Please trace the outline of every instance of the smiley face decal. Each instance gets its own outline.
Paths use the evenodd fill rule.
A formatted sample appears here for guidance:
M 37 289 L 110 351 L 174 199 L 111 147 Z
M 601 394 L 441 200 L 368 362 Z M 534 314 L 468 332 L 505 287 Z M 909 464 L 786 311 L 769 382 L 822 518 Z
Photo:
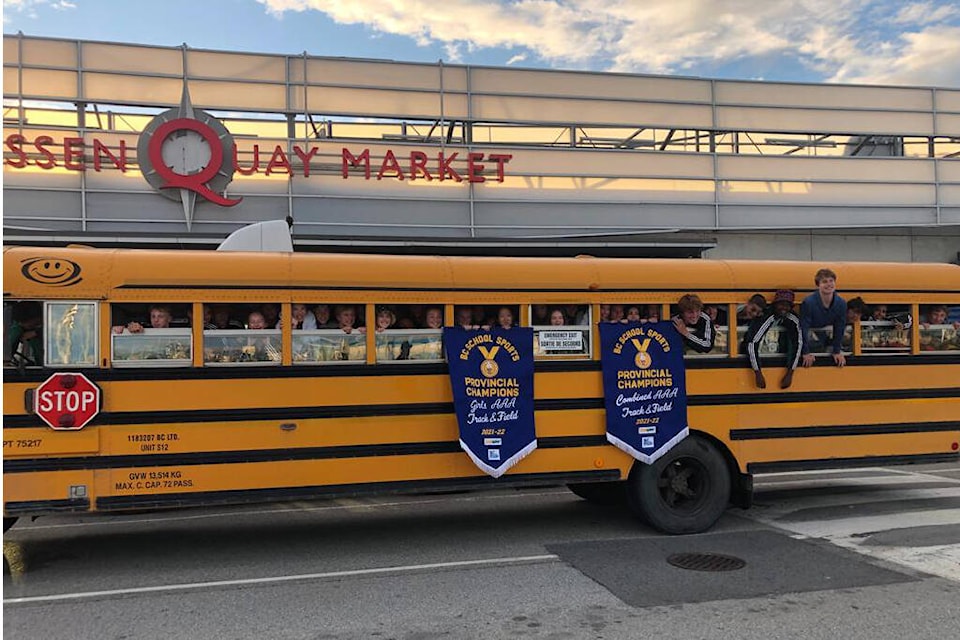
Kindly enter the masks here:
M 80 264 L 67 259 L 51 257 L 36 257 L 23 260 L 21 272 L 27 279 L 40 284 L 55 286 L 72 286 L 82 281 Z

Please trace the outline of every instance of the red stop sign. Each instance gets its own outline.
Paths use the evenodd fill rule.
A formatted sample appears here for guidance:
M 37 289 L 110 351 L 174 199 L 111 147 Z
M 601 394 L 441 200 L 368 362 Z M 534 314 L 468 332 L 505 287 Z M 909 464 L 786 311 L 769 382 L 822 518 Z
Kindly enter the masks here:
M 101 393 L 99 387 L 82 374 L 60 372 L 52 375 L 35 390 L 34 399 L 34 412 L 54 430 L 78 430 L 83 428 L 99 413 Z

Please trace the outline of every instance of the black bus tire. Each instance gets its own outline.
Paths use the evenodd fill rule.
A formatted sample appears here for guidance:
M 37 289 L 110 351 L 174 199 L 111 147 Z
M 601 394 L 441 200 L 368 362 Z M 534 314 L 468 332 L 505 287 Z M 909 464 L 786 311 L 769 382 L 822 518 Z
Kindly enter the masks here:
M 627 481 L 627 494 L 630 507 L 641 519 L 660 531 L 670 534 L 689 534 L 703 532 L 713 526 L 727 508 L 731 493 L 731 475 L 723 455 L 707 440 L 696 435 L 690 435 L 652 464 L 635 463 Z
M 8 530 L 17 522 L 18 518 L 16 517 L 3 517 L 3 531 L 4 533 Z
M 626 483 L 622 481 L 612 481 L 609 482 L 575 483 L 567 485 L 571 492 L 590 503 L 602 506 L 614 506 L 625 503 L 626 497 Z

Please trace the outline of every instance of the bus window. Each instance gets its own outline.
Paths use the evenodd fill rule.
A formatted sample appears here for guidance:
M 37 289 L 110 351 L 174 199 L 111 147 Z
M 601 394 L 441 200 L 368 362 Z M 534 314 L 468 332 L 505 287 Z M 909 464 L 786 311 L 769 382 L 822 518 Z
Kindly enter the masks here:
M 805 338 L 812 341 L 811 353 L 818 355 L 829 355 L 831 350 L 833 331 L 832 327 L 823 327 L 810 330 L 810 334 Z M 844 353 L 851 353 L 853 349 L 852 342 L 853 329 L 852 325 L 847 325 L 844 330 L 844 334 L 841 340 L 841 348 Z
M 244 329 L 244 324 L 238 317 L 232 306 L 227 304 L 204 305 L 204 330 L 221 330 Z
M 584 304 L 553 304 L 549 305 L 531 305 L 531 324 L 534 330 L 534 354 L 536 358 L 589 357 L 591 353 L 591 306 Z
M 599 322 L 656 322 L 660 320 L 660 305 L 654 304 L 628 303 L 630 304 L 612 303 L 614 304 L 601 304 Z
M 520 322 L 519 305 L 456 305 L 455 310 L 454 326 L 458 326 L 468 329 L 477 329 L 508 328 L 518 326 Z
M 884 303 L 870 304 L 866 315 L 866 319 L 861 322 L 861 349 L 864 354 L 873 353 L 910 353 L 912 320 L 907 305 L 891 305 Z
M 960 306 L 952 307 L 943 304 L 921 308 L 921 323 L 919 328 L 920 352 L 956 351 L 960 349 Z M 956 319 L 951 321 L 951 317 Z
M 610 321 L 631 322 L 639 322 L 643 323 L 652 322 L 658 322 L 660 318 L 660 305 L 654 304 L 626 304 L 622 305 L 611 305 Z
M 4 366 L 9 366 L 13 365 L 13 352 L 15 351 L 13 343 L 13 336 L 12 331 L 14 324 L 13 314 L 14 314 L 15 303 L 4 300 L 3 307 L 3 358 Z M 42 325 L 42 310 L 39 318 Z
M 366 362 L 366 339 L 364 334 L 358 332 L 347 335 L 338 329 L 300 330 L 293 335 L 293 363 L 301 365 L 355 361 Z
M 464 329 L 478 329 L 482 326 L 486 319 L 482 306 L 462 305 L 457 305 L 454 310 L 454 326 L 460 327 Z M 480 310 L 480 314 L 475 314 L 476 309 Z M 473 317 L 477 315 L 477 318 Z
M 322 303 L 317 305 L 307 304 L 308 312 L 307 318 L 313 317 L 312 327 L 304 323 L 303 329 L 328 329 L 337 328 L 338 324 L 333 314 L 333 305 Z
M 712 330 L 714 334 L 712 348 L 706 353 L 698 352 L 685 342 L 684 347 L 684 355 L 691 357 L 712 357 L 728 355 L 728 343 L 729 327 L 726 323 L 727 304 L 703 304 L 702 312 L 710 319 Z M 675 304 L 670 306 L 670 319 L 680 316 L 680 307 Z M 747 327 L 741 325 L 738 330 L 741 340 L 745 334 Z
M 786 355 L 787 351 L 787 346 L 783 335 L 784 327 L 772 326 L 767 331 L 757 349 L 758 355 L 763 358 Z M 739 353 L 743 355 L 748 353 L 745 340 L 748 327 L 742 327 L 738 325 L 738 332 L 741 342 Z
M 785 341 L 781 339 L 783 328 L 778 326 L 772 326 L 767 330 L 761 343 L 758 345 L 757 352 L 760 357 L 767 358 L 787 354 L 787 349 Z M 738 318 L 737 330 L 739 345 L 738 353 L 742 356 L 748 354 L 746 336 L 749 329 L 750 321 L 747 321 L 744 325 Z M 829 345 L 829 336 L 833 333 L 829 327 L 824 332 L 824 339 Z
M 408 361 L 443 361 L 442 344 L 442 328 L 444 324 L 443 307 L 426 305 L 377 305 L 376 310 L 375 325 L 377 362 Z
M 520 325 L 519 305 L 511 305 L 489 306 L 482 307 L 486 319 L 484 324 L 494 328 L 506 329 L 516 327 Z M 477 306 L 474 309 L 474 316 L 476 319 L 477 311 Z
M 304 322 L 302 329 L 293 331 L 292 342 L 292 360 L 295 365 L 302 365 L 366 361 L 366 337 L 363 328 L 363 305 L 341 304 L 320 304 L 316 305 L 306 305 L 315 318 L 315 324 Z M 306 328 L 312 325 L 317 328 Z
M 45 303 L 45 325 L 47 329 L 45 337 L 45 358 L 47 366 L 97 366 L 98 351 L 98 306 L 96 302 L 88 301 L 57 301 Z
M 293 331 L 317 329 L 316 317 L 307 304 L 295 302 L 291 304 L 291 311 L 290 326 Z M 284 324 L 282 314 L 277 325 L 278 329 Z
M 721 356 L 726 356 L 729 352 L 729 325 L 727 319 L 727 304 L 720 304 L 710 303 L 704 305 L 704 311 L 711 320 L 715 333 L 715 340 L 713 349 L 706 355 Z
M 27 367 L 43 366 L 42 303 L 38 302 L 4 302 L 3 320 L 4 324 L 3 338 L 4 342 L 4 366 Z
M 190 366 L 192 362 L 192 333 L 190 327 L 190 305 L 175 305 L 159 303 L 151 305 L 134 305 L 116 304 L 111 307 L 111 357 L 114 367 L 143 366 L 155 367 L 164 366 Z
M 726 325 L 714 325 L 715 334 L 715 340 L 714 345 L 710 352 L 703 355 L 726 357 L 729 353 L 729 327 Z
M 229 328 L 204 330 L 204 364 L 209 366 L 242 364 L 253 365 L 279 365 L 281 361 L 282 347 L 281 330 L 276 328 L 280 318 L 267 320 L 274 307 L 279 315 L 279 305 L 271 304 L 261 305 L 232 305 L 229 315 L 235 322 L 237 317 L 244 321 L 242 329 Z

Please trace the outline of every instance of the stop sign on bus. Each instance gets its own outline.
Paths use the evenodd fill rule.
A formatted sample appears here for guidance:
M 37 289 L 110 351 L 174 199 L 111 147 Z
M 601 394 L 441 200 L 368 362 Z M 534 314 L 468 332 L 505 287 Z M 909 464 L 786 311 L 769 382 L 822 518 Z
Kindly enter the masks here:
M 100 388 L 81 373 L 71 373 L 59 372 L 52 375 L 36 389 L 34 400 L 34 412 L 54 430 L 78 430 L 83 428 L 99 413 L 101 393 Z

